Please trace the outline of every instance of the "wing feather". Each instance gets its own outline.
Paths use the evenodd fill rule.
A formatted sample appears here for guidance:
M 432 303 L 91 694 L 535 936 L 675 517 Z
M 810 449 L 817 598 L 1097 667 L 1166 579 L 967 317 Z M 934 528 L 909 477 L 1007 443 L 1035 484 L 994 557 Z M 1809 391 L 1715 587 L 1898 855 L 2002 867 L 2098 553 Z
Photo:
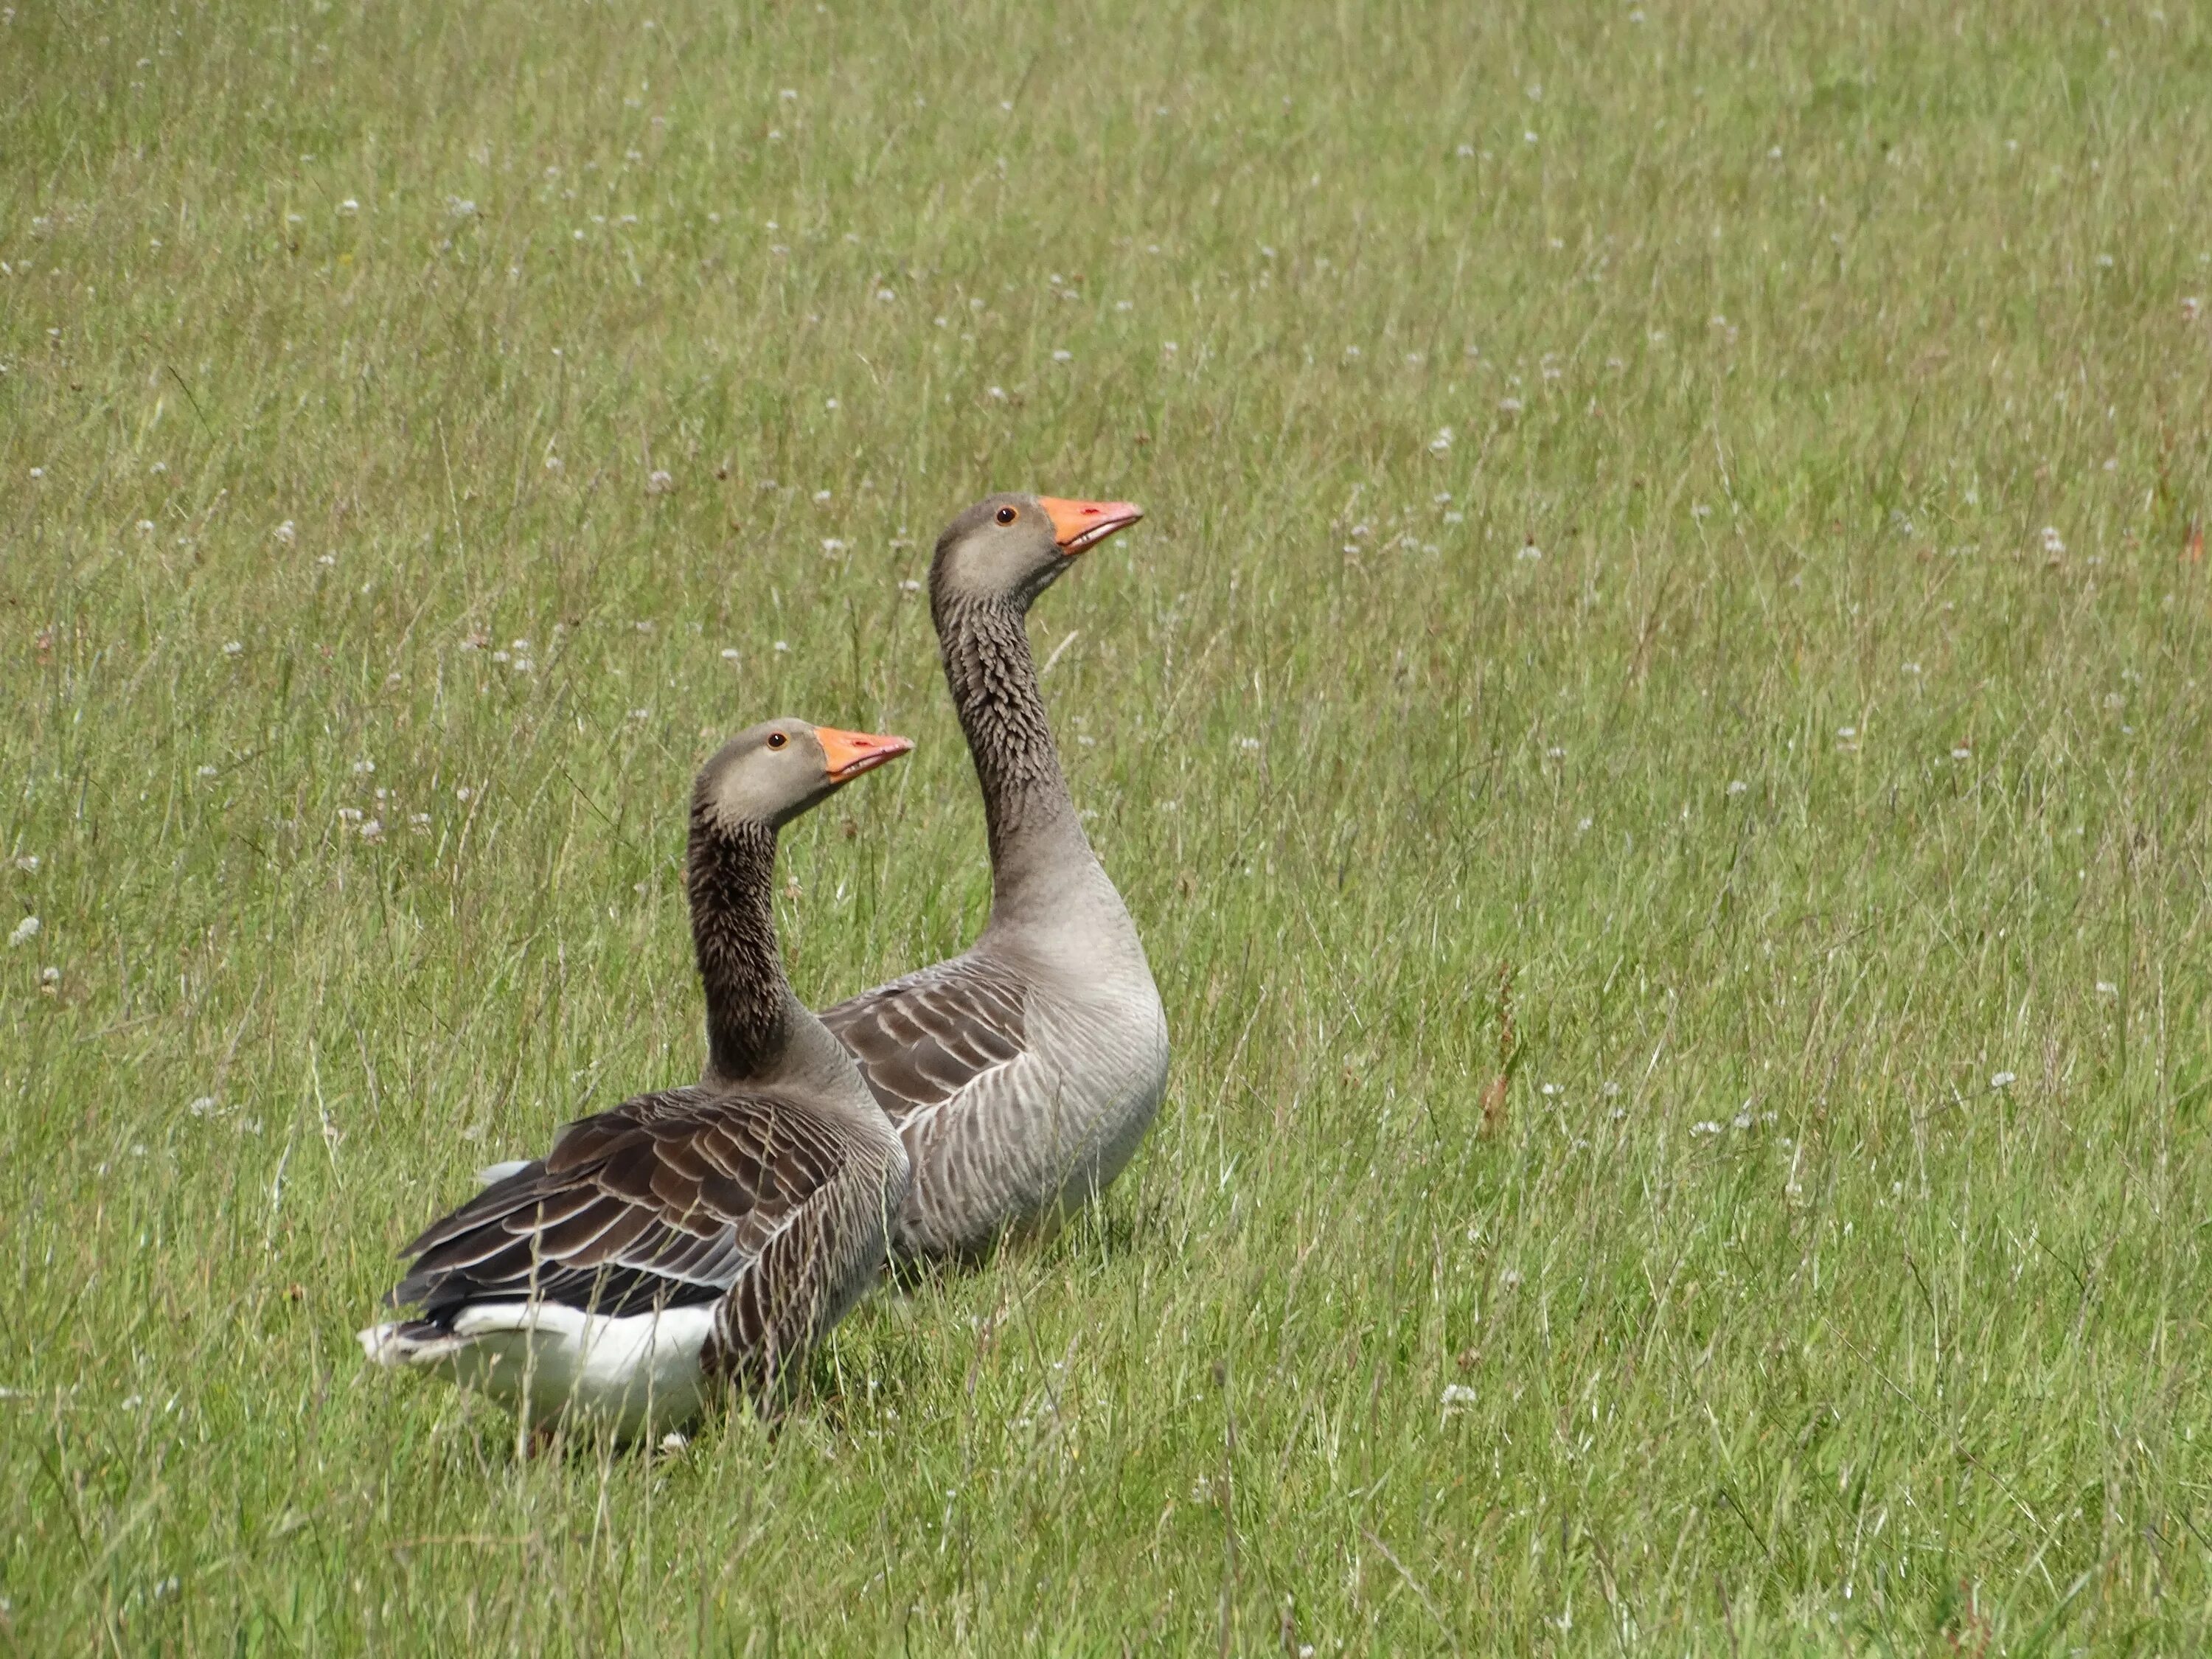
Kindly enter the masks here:
M 1023 988 L 1012 974 L 989 962 L 969 955 L 941 963 L 827 1010 L 818 1017 L 847 1046 L 878 1103 L 896 1124 L 945 1103 L 975 1085 L 979 1079 L 1025 1054 L 1028 1045 Z
M 801 1206 L 836 1175 L 850 1152 L 835 1127 L 816 1116 L 770 1099 L 687 1089 L 646 1096 L 562 1128 L 548 1158 L 525 1166 L 428 1229 L 407 1248 L 413 1265 L 390 1299 L 397 1305 L 422 1304 L 427 1321 L 447 1320 L 471 1303 L 534 1297 L 612 1316 L 716 1300 L 738 1283 Z

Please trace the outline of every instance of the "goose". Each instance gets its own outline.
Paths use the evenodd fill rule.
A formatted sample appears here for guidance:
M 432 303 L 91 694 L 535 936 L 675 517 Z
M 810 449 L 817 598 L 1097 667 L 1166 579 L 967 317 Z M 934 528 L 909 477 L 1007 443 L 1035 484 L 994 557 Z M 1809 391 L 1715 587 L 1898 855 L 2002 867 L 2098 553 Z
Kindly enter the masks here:
M 850 1049 L 867 1085 L 903 1139 L 915 1176 L 893 1231 L 898 1257 L 976 1257 L 1008 1230 L 1048 1231 L 1106 1188 L 1130 1159 L 1158 1109 L 1168 1074 L 1169 1042 L 1164 1011 L 1134 924 L 1085 835 L 1054 744 L 1024 623 L 1030 605 L 1083 554 L 1143 516 L 1134 505 L 1004 494 L 977 502 L 952 520 L 936 543 L 928 588 L 946 677 L 981 789 L 994 884 L 988 921 L 970 950 L 823 1011 L 822 1020 Z
M 404 1248 L 413 1265 L 387 1300 L 421 1311 L 359 1332 L 362 1349 L 377 1365 L 434 1372 L 518 1407 L 534 1431 L 546 1432 L 564 1412 L 611 1424 L 618 1440 L 690 1420 L 717 1387 L 731 1382 L 764 1401 L 878 1275 L 910 1173 L 906 1152 L 842 1048 L 792 992 L 774 933 L 772 878 L 778 830 L 853 780 L 912 749 L 907 738 L 846 732 L 786 718 L 757 725 L 729 741 L 700 770 L 692 795 L 686 875 L 697 969 L 706 994 L 708 1055 L 699 1083 L 641 1095 L 561 1128 L 544 1158 L 484 1170 L 489 1184 Z

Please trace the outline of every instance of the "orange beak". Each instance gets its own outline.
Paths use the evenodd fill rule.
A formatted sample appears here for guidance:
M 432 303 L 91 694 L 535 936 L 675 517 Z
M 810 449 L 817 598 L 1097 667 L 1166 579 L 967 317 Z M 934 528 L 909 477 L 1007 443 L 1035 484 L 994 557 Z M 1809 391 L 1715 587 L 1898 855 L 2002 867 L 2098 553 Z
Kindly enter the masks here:
M 910 751 L 915 746 L 911 740 L 901 736 L 869 734 L 817 726 L 814 732 L 824 754 L 826 769 L 832 781 L 842 783 Z
M 1144 516 L 1139 507 L 1127 501 L 1106 502 L 1039 497 L 1040 503 L 1052 521 L 1059 550 L 1066 556 L 1074 556 L 1090 550 L 1120 530 L 1137 522 Z

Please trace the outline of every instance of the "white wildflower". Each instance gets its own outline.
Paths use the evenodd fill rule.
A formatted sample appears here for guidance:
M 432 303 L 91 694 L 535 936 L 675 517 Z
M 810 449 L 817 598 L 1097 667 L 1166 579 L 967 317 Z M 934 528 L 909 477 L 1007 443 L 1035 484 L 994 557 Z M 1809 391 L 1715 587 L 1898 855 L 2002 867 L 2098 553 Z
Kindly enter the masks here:
M 29 942 L 42 932 L 42 922 L 37 915 L 27 915 L 18 923 L 9 936 L 10 947 L 18 947 Z

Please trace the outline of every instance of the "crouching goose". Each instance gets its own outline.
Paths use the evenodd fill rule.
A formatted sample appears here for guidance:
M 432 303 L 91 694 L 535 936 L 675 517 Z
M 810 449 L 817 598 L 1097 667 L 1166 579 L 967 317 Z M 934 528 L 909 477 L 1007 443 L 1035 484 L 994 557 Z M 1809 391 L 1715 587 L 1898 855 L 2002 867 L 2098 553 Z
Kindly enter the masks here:
M 1024 623 L 1030 605 L 1083 553 L 1142 516 L 1134 506 L 1001 494 L 974 505 L 951 523 L 936 544 L 928 587 L 946 676 L 981 785 L 994 878 L 989 921 L 970 951 L 824 1011 L 823 1022 L 850 1048 L 870 1088 L 903 1138 L 915 1174 L 893 1232 L 901 1255 L 975 1255 L 1012 1225 L 1050 1224 L 1106 1188 L 1128 1161 L 1161 1103 L 1170 1053 L 1164 1012 L 1134 925 L 1087 841 L 1059 763 Z
M 620 1437 L 686 1421 L 726 1379 L 765 1399 L 878 1274 L 910 1172 L 906 1153 L 842 1048 L 791 991 L 774 931 L 771 880 L 778 829 L 857 776 L 910 750 L 908 739 L 842 732 L 785 718 L 755 726 L 732 739 L 702 768 L 693 792 L 686 875 L 697 965 L 707 998 L 708 1060 L 700 1084 L 643 1095 L 562 1127 L 544 1158 L 486 1172 L 491 1184 L 405 1247 L 414 1263 L 389 1300 L 420 1313 L 360 1332 L 363 1350 L 381 1366 L 428 1369 L 518 1405 L 535 1427 L 570 1411 L 611 1423 Z

